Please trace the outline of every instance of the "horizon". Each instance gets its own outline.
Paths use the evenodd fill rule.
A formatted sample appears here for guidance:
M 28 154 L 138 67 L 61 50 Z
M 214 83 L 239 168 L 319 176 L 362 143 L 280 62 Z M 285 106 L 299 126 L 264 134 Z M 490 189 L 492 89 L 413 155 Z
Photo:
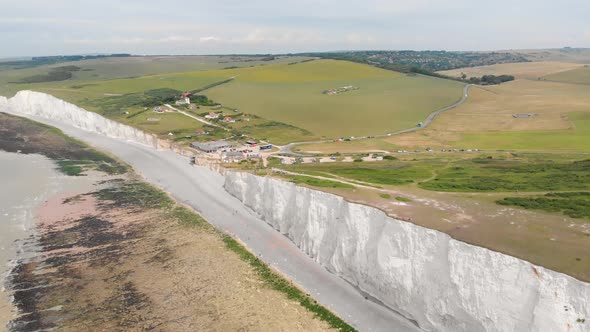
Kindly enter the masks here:
M 21 60 L 36 57 L 83 56 L 107 56 L 115 54 L 124 54 L 133 57 L 144 57 L 187 56 L 276 56 L 296 56 L 308 54 L 333 53 L 360 52 L 399 52 L 403 51 L 426 52 L 436 52 L 440 51 L 447 52 L 466 52 L 499 52 L 529 51 L 552 50 L 562 50 L 566 49 L 581 50 L 585 50 L 590 49 L 590 47 L 562 46 L 564 47 L 549 47 L 530 49 L 516 49 L 477 50 L 425 49 L 421 50 L 411 49 L 352 49 L 317 51 L 309 51 L 285 53 L 221 53 L 199 54 L 137 54 L 126 52 L 103 53 L 99 52 L 81 53 L 57 54 L 23 55 L 4 57 L 0 56 L 0 60 Z
M 236 0 L 216 1 L 203 0 L 195 4 L 187 4 L 177 0 L 162 3 L 154 1 L 129 1 L 121 4 L 113 0 L 106 0 L 99 3 L 81 3 L 70 0 L 61 0 L 48 3 L 38 0 L 16 3 L 0 0 L 3 9 L 0 18 L 0 42 L 9 46 L 0 51 L 0 58 L 101 53 L 125 53 L 154 55 L 280 54 L 345 50 L 418 50 L 476 51 L 560 48 L 565 46 L 582 47 L 590 45 L 590 30 L 584 14 L 590 10 L 590 4 L 580 0 L 568 0 L 564 2 L 524 0 L 516 4 L 503 0 L 492 3 L 472 3 L 466 0 L 454 0 L 443 4 L 432 0 L 421 0 L 408 3 L 398 1 L 370 0 L 361 4 L 350 1 L 325 0 L 321 1 L 303 0 L 296 3 L 283 4 L 275 1 L 258 0 L 245 4 Z

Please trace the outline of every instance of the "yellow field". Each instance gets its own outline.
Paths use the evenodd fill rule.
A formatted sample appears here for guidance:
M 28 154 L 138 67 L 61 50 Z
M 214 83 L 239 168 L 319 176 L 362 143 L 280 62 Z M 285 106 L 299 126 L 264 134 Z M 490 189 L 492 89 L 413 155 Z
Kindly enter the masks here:
M 518 78 L 538 79 L 539 77 L 583 67 L 583 65 L 581 64 L 562 62 L 525 62 L 521 63 L 512 63 L 466 68 L 462 68 L 444 71 L 438 73 L 452 77 L 461 77 L 462 72 L 469 77 L 480 77 L 484 75 L 500 75 L 504 74 L 508 75 L 512 75 Z
M 461 148 L 535 150 L 568 151 L 590 151 L 590 90 L 590 86 L 545 81 L 518 80 L 501 85 L 472 88 L 467 102 L 459 107 L 442 114 L 428 127 L 417 132 L 385 138 L 353 142 L 306 145 L 298 147 L 305 151 L 340 152 L 383 150 L 394 151 L 400 149 L 422 149 L 426 147 L 441 148 Z M 522 119 L 511 116 L 518 113 L 533 113 L 535 117 Z
M 590 84 L 590 65 L 584 65 L 583 67 L 551 75 L 545 76 L 544 79 L 553 81 L 557 81 L 561 82 L 579 84 Z

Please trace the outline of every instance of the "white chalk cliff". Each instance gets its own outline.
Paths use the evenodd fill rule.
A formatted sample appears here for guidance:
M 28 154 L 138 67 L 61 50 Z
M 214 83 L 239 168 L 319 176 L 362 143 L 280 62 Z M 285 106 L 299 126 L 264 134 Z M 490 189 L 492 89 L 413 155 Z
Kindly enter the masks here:
M 0 110 L 5 107 L 17 112 L 65 122 L 84 130 L 102 134 L 106 136 L 119 139 L 155 147 L 159 148 L 159 141 L 154 135 L 148 134 L 140 130 L 108 119 L 96 113 L 87 111 L 77 106 L 47 94 L 43 93 L 25 90 L 17 93 L 14 97 L 7 99 L 4 97 L 0 97 Z
M 513 257 L 454 240 L 445 234 L 391 218 L 378 209 L 348 202 L 337 196 L 301 187 L 271 178 L 258 177 L 250 174 L 229 172 L 226 176 L 225 188 L 268 223 L 290 239 L 302 250 L 320 264 L 394 310 L 413 320 L 426 331 L 590 331 L 590 285 L 563 274 L 552 271 Z M 44 93 L 22 91 L 9 99 L 0 96 L 0 109 L 62 121 L 88 131 L 123 140 L 159 148 L 166 145 L 154 136 L 128 126 L 115 122 Z
M 302 250 L 324 267 L 418 324 L 424 331 L 590 331 L 590 284 L 510 256 L 455 240 L 446 234 L 394 219 L 378 209 L 348 202 L 338 196 L 313 190 L 267 177 L 259 177 L 251 174 L 230 172 L 226 176 L 225 188 L 268 223 L 290 239 Z

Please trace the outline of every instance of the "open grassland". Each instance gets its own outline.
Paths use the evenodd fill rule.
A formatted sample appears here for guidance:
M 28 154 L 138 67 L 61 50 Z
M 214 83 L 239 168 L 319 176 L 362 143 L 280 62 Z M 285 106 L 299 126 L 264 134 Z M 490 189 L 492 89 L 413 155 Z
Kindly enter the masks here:
M 440 74 L 452 77 L 460 78 L 463 73 L 468 77 L 480 77 L 484 75 L 511 75 L 520 78 L 537 79 L 546 75 L 553 74 L 583 67 L 582 64 L 548 61 L 546 62 L 532 62 L 510 63 L 475 67 L 463 68 L 437 72 Z
M 242 112 L 254 114 L 270 120 L 288 124 L 310 133 L 310 134 L 278 138 L 277 144 L 295 140 L 310 140 L 316 138 L 367 135 L 383 133 L 415 126 L 429 114 L 460 99 L 463 85 L 456 82 L 420 76 L 409 76 L 368 66 L 342 61 L 322 60 L 292 65 L 280 65 L 261 67 L 256 70 L 240 69 L 235 71 L 236 79 L 230 83 L 219 86 L 207 91 L 207 95 L 212 99 L 232 107 L 239 108 Z M 354 86 L 360 89 L 334 95 L 326 95 L 323 91 L 344 86 Z M 271 140 L 276 137 L 267 137 Z
M 53 69 L 66 66 L 76 66 L 81 68 L 73 73 L 72 78 L 66 81 L 73 84 L 78 81 L 97 81 L 121 78 L 131 78 L 143 76 L 170 73 L 216 70 L 235 67 L 246 67 L 282 63 L 288 63 L 302 61 L 310 58 L 304 57 L 279 57 L 271 58 L 259 56 L 146 56 L 144 57 L 119 57 L 67 62 L 49 65 L 18 69 L 7 66 L 0 66 L 0 95 L 9 96 L 22 89 L 35 89 L 35 85 L 29 86 L 21 84 L 14 84 L 10 82 L 18 82 L 26 78 L 38 75 L 45 75 Z
M 590 63 L 590 48 L 562 48 L 558 49 L 544 49 L 522 50 L 515 50 L 509 51 L 515 53 L 522 55 L 527 59 L 531 61 L 552 61 L 563 62 L 580 63 L 584 64 Z
M 328 153 L 343 152 L 387 151 L 422 149 L 427 147 L 440 148 L 473 148 L 493 150 L 576 151 L 590 152 L 590 86 L 543 81 L 519 80 L 496 86 L 471 88 L 469 99 L 465 104 L 441 114 L 427 128 L 411 133 L 382 138 L 358 141 L 303 145 L 296 147 L 302 151 L 308 151 Z M 514 118 L 513 114 L 533 114 L 532 118 Z
M 584 86 L 540 81 L 519 80 L 497 86 L 493 86 L 482 89 L 476 88 L 471 91 L 469 100 L 459 107 L 441 115 L 427 128 L 418 132 L 386 138 L 386 141 L 396 145 L 410 147 L 466 147 L 493 150 L 499 149 L 573 151 L 590 151 L 590 111 L 590 87 Z M 535 115 L 530 118 L 514 118 L 513 114 L 529 113 Z
M 475 153 L 467 154 L 451 153 L 447 154 L 437 153 L 400 155 L 398 159 L 370 162 L 352 162 L 314 163 L 278 166 L 290 171 L 327 177 L 339 177 L 379 185 L 395 185 L 417 184 L 424 189 L 435 191 L 458 192 L 534 192 L 590 190 L 590 160 L 588 156 L 556 154 Z
M 228 109 L 238 109 L 243 113 L 256 115 L 262 120 L 235 126 L 241 132 L 279 144 L 320 138 L 379 134 L 415 126 L 429 114 L 460 99 L 463 85 L 457 82 L 422 76 L 409 76 L 399 73 L 344 61 L 322 60 L 303 62 L 298 58 L 293 62 L 263 66 L 142 76 L 135 78 L 104 80 L 85 80 L 12 85 L 16 90 L 29 89 L 46 92 L 90 110 L 135 126 L 135 121 L 128 121 L 120 115 L 133 111 L 152 96 L 164 91 L 178 92 L 196 90 L 233 78 L 228 82 L 202 92 L 214 101 L 222 104 Z M 324 94 L 326 90 L 351 85 L 359 89 L 333 95 Z M 179 128 L 165 127 L 161 131 L 171 131 Z
M 545 76 L 544 79 L 552 81 L 564 82 L 565 83 L 583 84 L 590 85 L 590 65 L 585 65 L 579 68 L 550 75 Z

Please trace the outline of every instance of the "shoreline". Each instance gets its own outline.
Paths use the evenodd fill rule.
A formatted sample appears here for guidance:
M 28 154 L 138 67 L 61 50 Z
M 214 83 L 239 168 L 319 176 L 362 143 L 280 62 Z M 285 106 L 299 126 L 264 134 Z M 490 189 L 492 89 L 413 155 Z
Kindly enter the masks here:
M 0 328 L 9 329 L 5 324 L 19 317 L 18 306 L 15 300 L 15 288 L 11 283 L 21 264 L 36 260 L 42 250 L 37 241 L 39 237 L 39 210 L 50 200 L 57 196 L 91 189 L 96 179 L 96 174 L 83 177 L 68 177 L 58 172 L 55 162 L 44 156 L 36 154 L 18 154 L 0 150 L 0 160 L 5 168 L 3 181 L 5 197 L 0 200 L 0 230 L 0 239 L 3 245 L 0 254 L 0 273 L 2 277 L 0 290 L 0 321 L 4 322 Z
M 412 322 L 371 301 L 366 301 L 365 297 L 343 279 L 325 269 L 299 249 L 296 245 L 254 214 L 223 188 L 224 176 L 208 167 L 190 165 L 188 157 L 181 156 L 167 146 L 161 146 L 160 150 L 138 143 L 134 143 L 135 131 L 120 131 L 118 124 L 111 135 L 106 135 L 104 127 L 94 130 L 94 125 L 85 123 L 87 112 L 54 97 L 38 93 L 29 92 L 20 94 L 20 98 L 33 98 L 39 94 L 45 101 L 43 109 L 32 99 L 27 99 L 25 103 L 33 102 L 30 106 L 13 104 L 12 98 L 5 111 L 9 114 L 27 118 L 60 129 L 63 133 L 103 151 L 107 151 L 133 167 L 136 173 L 146 181 L 153 184 L 162 190 L 171 193 L 175 199 L 190 206 L 216 228 L 229 233 L 247 245 L 249 250 L 266 264 L 280 271 L 312 297 L 318 303 L 346 320 L 348 324 L 360 330 L 390 330 L 394 328 L 411 331 L 418 330 Z M 57 109 L 58 118 L 50 116 Z M 10 108 L 19 106 L 19 112 Z M 130 137 L 120 137 L 129 132 Z
M 21 315 L 12 318 L 10 331 L 31 331 L 51 329 L 78 330 L 100 329 L 107 330 L 136 327 L 178 330 L 174 323 L 190 330 L 191 325 L 213 330 L 239 330 L 243 329 L 295 331 L 323 331 L 338 327 L 345 332 L 353 329 L 299 290 L 285 292 L 291 283 L 272 272 L 262 270 L 266 265 L 253 265 L 256 258 L 226 235 L 216 230 L 199 216 L 163 192 L 140 181 L 138 174 L 127 169 L 124 175 L 112 176 L 104 174 L 104 157 L 99 165 L 84 166 L 81 176 L 55 174 L 61 165 L 41 156 L 30 156 L 44 160 L 53 173 L 51 177 L 62 185 L 41 201 L 32 215 L 36 216 L 35 235 L 20 242 L 35 243 L 37 250 L 31 250 L 31 259 L 19 259 L 8 277 L 7 287 Z M 29 145 L 33 154 L 51 152 L 52 145 Z M 5 175 L 21 181 L 28 179 L 26 174 L 5 171 Z M 0 123 L 4 130 L 12 128 L 7 119 Z M 28 132 L 20 126 L 15 126 L 26 139 Z M 5 140 L 0 142 L 4 148 L 16 145 Z M 41 127 L 45 135 L 56 135 Z M 16 122 L 26 124 L 28 120 L 20 118 Z M 94 168 L 101 168 L 101 173 L 94 172 Z M 26 155 L 7 154 L 18 157 Z

